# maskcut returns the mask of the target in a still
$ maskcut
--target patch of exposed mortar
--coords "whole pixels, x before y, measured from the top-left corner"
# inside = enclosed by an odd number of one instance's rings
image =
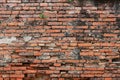
[[[99,32],[90,32],[89,35],[90,36],[97,38],[102,39],[104,38],[103,33]]]
[[[26,26],[36,26],[43,25],[47,25],[49,23],[45,20],[35,20],[33,21],[25,21],[24,24]]]
[[[64,54],[66,53],[44,53],[41,55],[36,57],[36,59],[40,60],[45,59],[50,59],[52,57],[56,57],[56,59],[61,59],[59,60],[67,59],[66,55]]]
[[[8,54],[4,55],[1,55],[0,60],[0,67],[3,66],[5,66],[11,62],[12,60],[11,56]]]
[[[85,26],[86,24],[86,22],[79,20],[74,20],[76,21],[69,22],[68,25],[73,26]]]
[[[80,53],[81,49],[77,48],[75,48],[70,54],[69,58],[72,59],[78,60],[82,58],[80,58]]]
[[[6,9],[8,10],[12,10],[13,8],[14,7],[10,5],[6,5]]]
[[[41,21],[37,21],[36,20],[32,21],[24,21],[24,25],[27,26],[35,26],[40,25]]]
[[[11,44],[12,42],[17,40],[16,37],[0,37],[0,44]]]
[[[37,56],[36,59],[41,60],[45,60],[50,59],[50,56],[44,55],[40,55],[42,56]]]
[[[59,59],[67,59],[66,55],[64,54],[66,53],[49,53],[49,55],[53,57],[54,56],[55,56]]]
[[[34,54],[29,52],[25,53],[19,53],[20,56],[25,56],[29,57],[34,56]]]
[[[81,56],[80,54],[81,48],[75,48],[68,56],[64,53],[44,53],[41,55],[36,57],[36,59],[41,60],[45,59],[43,60],[50,59],[52,57],[56,57],[56,59],[65,60],[65,59],[76,60],[81,60],[79,59],[86,60],[95,60],[99,61],[99,57],[95,56]]]
[[[22,0],[22,3],[28,3],[30,1],[28,0]]]
[[[68,37],[72,34],[68,31],[67,31],[63,34],[67,37]]]
[[[99,57],[95,56],[81,56],[81,59],[86,60],[99,60]]]
[[[27,42],[31,40],[32,38],[32,36],[23,36],[24,41]]]

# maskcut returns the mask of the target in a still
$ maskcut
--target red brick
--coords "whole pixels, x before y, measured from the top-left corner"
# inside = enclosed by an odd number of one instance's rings
[[[104,34],[105,37],[117,37],[117,34],[112,34],[108,33],[110,34]]]

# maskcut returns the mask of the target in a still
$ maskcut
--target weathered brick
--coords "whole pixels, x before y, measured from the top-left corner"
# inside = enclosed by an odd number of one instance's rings
[[[27,70],[22,73],[25,73],[29,74],[33,73],[33,74],[37,72],[36,70]]]
[[[40,3],[40,6],[45,7],[49,6],[48,5],[48,3]]]
[[[7,1],[5,0],[0,0],[0,3],[5,3]]]
[[[16,77],[17,78],[23,78],[25,76],[22,74],[20,75],[12,74],[9,76],[12,78]]]
[[[83,0],[85,1],[79,0],[0,0],[0,80],[39,80],[98,80],[118,80],[120,76],[119,71],[119,50],[120,46],[119,41],[120,34],[119,25],[120,21],[119,16],[120,18],[119,11],[119,0],[108,0],[104,1],[98,0]]]
[[[12,3],[10,2],[17,3],[21,3],[21,0],[7,0],[7,2],[9,2]]]

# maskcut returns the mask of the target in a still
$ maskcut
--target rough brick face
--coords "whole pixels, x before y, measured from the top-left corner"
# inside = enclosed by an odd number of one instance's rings
[[[0,0],[0,80],[120,80],[120,0]]]

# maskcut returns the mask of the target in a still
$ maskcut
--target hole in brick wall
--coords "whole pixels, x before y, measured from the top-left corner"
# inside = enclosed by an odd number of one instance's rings
[[[100,59],[101,62],[109,62],[109,60],[107,59]]]
[[[114,58],[113,60],[112,58],[112,62],[120,62],[120,58]]]
[[[120,67],[120,58],[116,58],[112,59],[112,62],[116,64],[117,66],[115,67]]]
[[[16,15],[15,19],[19,19],[20,18],[19,15]]]

